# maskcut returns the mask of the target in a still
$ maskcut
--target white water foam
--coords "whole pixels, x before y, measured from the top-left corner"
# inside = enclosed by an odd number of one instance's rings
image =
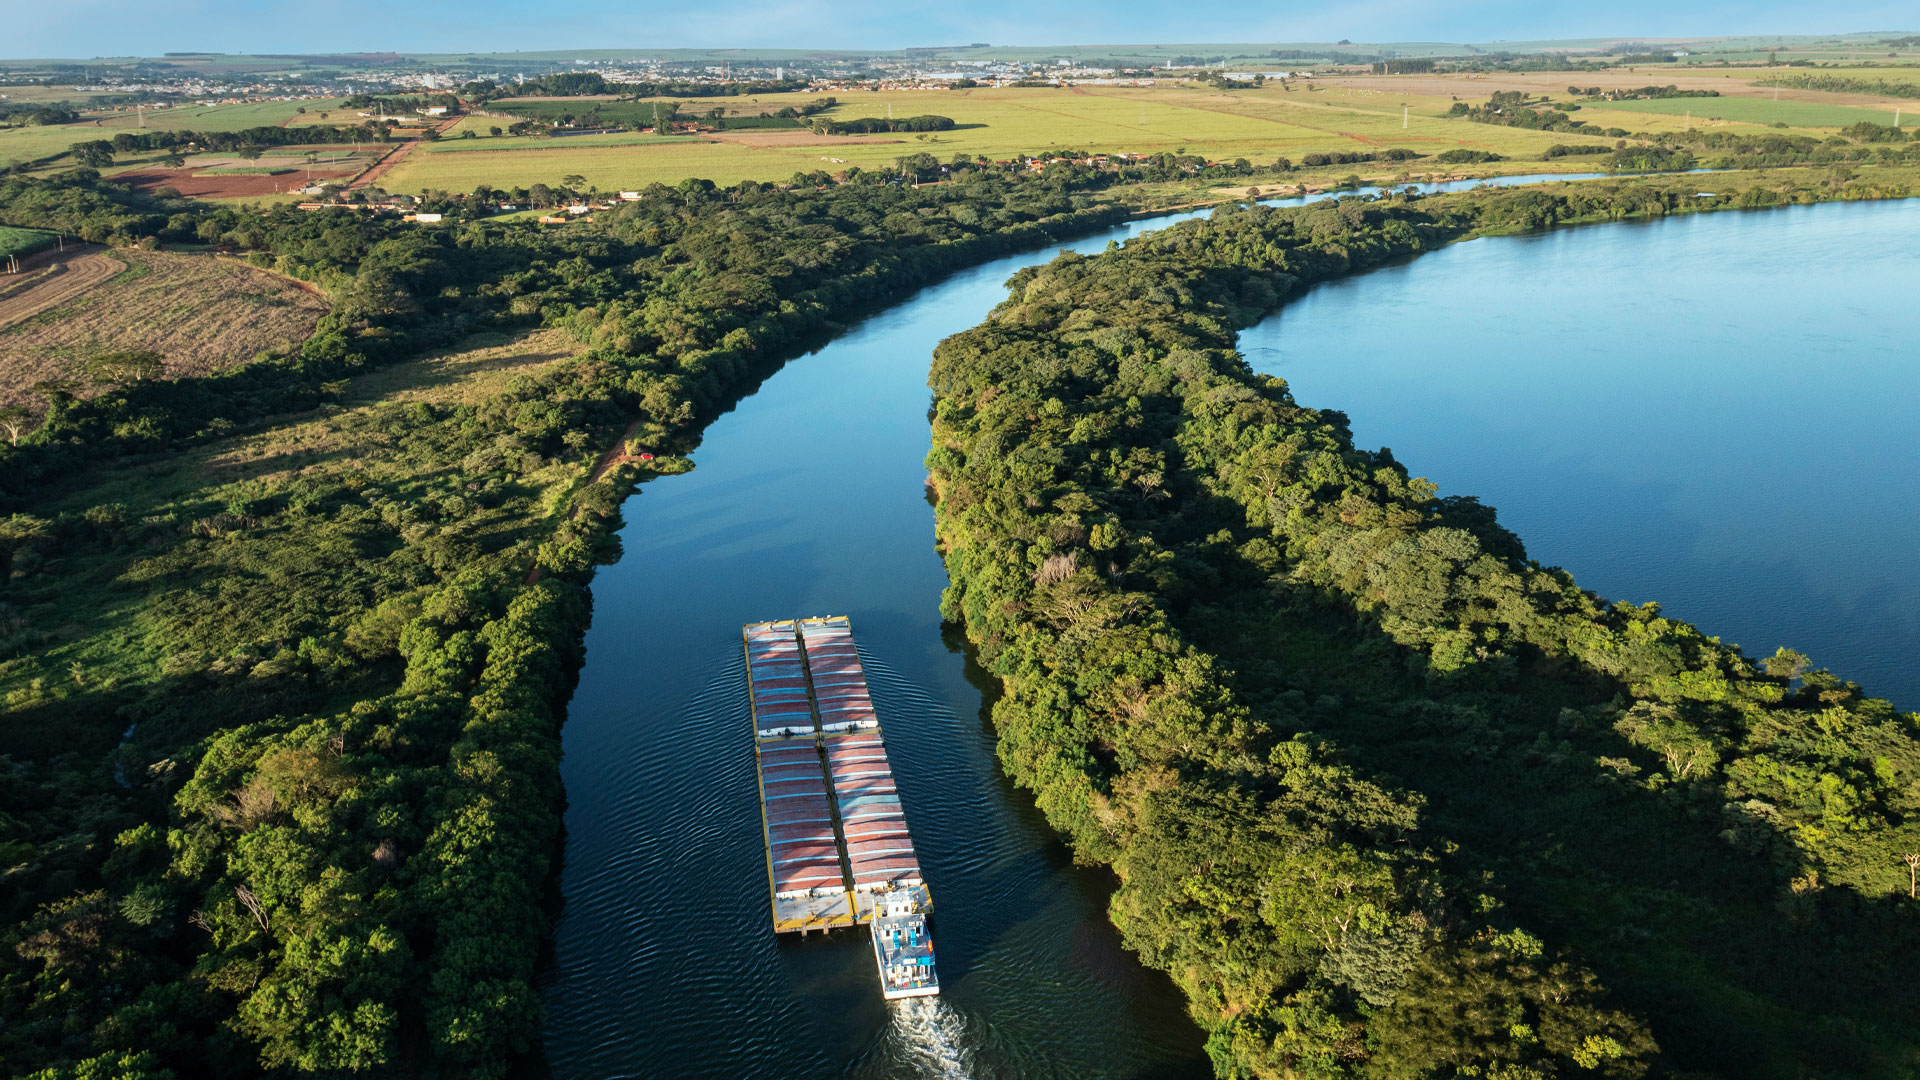
[[[890,1003],[892,1020],[887,1040],[895,1044],[888,1055],[902,1067],[902,1074],[945,1080],[967,1080],[971,1075],[963,1048],[965,1040],[965,1024],[960,1014],[937,997],[906,999]]]

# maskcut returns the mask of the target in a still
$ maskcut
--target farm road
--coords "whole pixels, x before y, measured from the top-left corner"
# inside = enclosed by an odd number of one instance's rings
[[[423,140],[415,138],[402,141],[365,171],[351,181],[347,186],[347,190],[359,190],[370,186],[412,152]],[[440,133],[448,131],[460,121],[461,117],[453,117],[437,125],[435,130]]]

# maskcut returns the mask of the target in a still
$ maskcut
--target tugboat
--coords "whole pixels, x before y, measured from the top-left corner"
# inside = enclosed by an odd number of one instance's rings
[[[925,908],[923,887],[890,889],[875,899],[879,902],[870,928],[884,997],[889,1000],[936,995],[940,992]]]

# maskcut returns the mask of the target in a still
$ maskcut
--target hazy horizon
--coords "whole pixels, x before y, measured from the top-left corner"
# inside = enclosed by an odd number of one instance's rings
[[[884,50],[989,42],[998,46],[1329,41],[1486,43],[1598,38],[1643,39],[1911,32],[1897,28],[1916,21],[1913,4],[1863,3],[1836,10],[1770,0],[1747,4],[1670,5],[1639,0],[1597,9],[1530,9],[1478,0],[1455,4],[1396,0],[1364,9],[1250,3],[1240,0],[1169,14],[1161,5],[1132,2],[1098,4],[1085,0],[1037,4],[990,0],[967,6],[885,3],[868,0],[716,0],[700,7],[662,10],[597,0],[537,9],[493,0],[458,5],[436,0],[401,7],[347,0],[310,19],[264,15],[244,0],[192,0],[163,7],[131,0],[72,0],[12,12],[5,51],[10,59],[151,56],[180,51],[296,53],[365,52],[501,52],[580,49],[757,48]]]

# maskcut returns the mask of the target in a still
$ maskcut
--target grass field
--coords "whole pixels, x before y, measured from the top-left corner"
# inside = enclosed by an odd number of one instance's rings
[[[304,101],[268,102],[232,105],[180,107],[144,110],[143,115],[130,111],[97,114],[77,123],[47,127],[0,128],[0,163],[34,160],[66,151],[74,143],[110,138],[119,131],[158,130],[230,131],[277,124],[299,115],[294,110],[305,106],[310,112],[301,121],[315,123],[358,121],[351,112],[335,112],[333,121],[320,121],[315,110],[329,106],[338,107],[342,98]]]
[[[1780,122],[1796,128],[1841,127],[1862,121],[1886,124],[1893,123],[1893,111],[1840,105],[1828,105],[1794,100],[1723,96],[1718,98],[1678,98],[1594,103],[1585,105],[1575,117],[1595,124],[1590,114],[1597,112],[1637,114],[1617,121],[1621,126],[1640,131],[1639,113],[1685,118],[1688,113],[1696,120],[1720,119],[1762,125]],[[1906,112],[1920,114],[1920,105]]]
[[[698,142],[699,138],[688,136],[662,136],[633,132],[602,135],[498,137],[487,135],[484,127],[474,139],[460,138],[458,129],[438,141],[422,145],[414,153],[496,152],[514,150],[548,150],[565,147],[652,145]]]
[[[56,102],[85,103],[93,100],[98,96],[90,92],[83,92],[71,85],[62,86],[58,85],[16,85],[0,88],[0,101],[20,103],[45,103]]]
[[[110,136],[87,124],[35,126],[0,129],[0,163],[35,160],[67,151],[72,144]]]
[[[158,109],[150,108],[136,112],[130,108],[92,117],[73,128],[95,127],[115,130],[136,130],[143,126],[150,129],[209,131],[233,131],[293,122],[322,123],[357,121],[358,117],[346,110],[329,121],[318,120],[318,111],[340,110],[344,98],[262,102],[205,106],[195,104]],[[95,139],[100,135],[75,137]],[[305,115],[298,112],[301,108],[309,110]]]
[[[124,251],[112,254],[128,268],[79,295],[0,333],[0,404],[39,404],[26,387],[48,378],[84,378],[83,365],[95,352],[114,349],[152,349],[164,354],[169,377],[213,371],[249,361],[261,350],[293,348],[308,337],[327,306],[324,300],[283,279],[238,264],[209,257]]]
[[[620,145],[573,144],[555,148],[553,139],[526,140],[537,152],[515,152],[504,139],[450,140],[410,156],[383,179],[387,190],[468,189],[477,183],[519,187],[576,172],[604,189],[700,176],[726,185],[746,179],[783,180],[800,171],[887,167],[898,157],[925,151],[945,160],[959,154],[1003,160],[1019,154],[1071,148],[1100,152],[1187,152],[1229,161],[1242,157],[1262,165],[1284,155],[1295,160],[1313,151],[1368,151],[1402,145],[1428,154],[1462,145],[1535,161],[1547,146],[1573,138],[1442,118],[1450,99],[1342,88],[1317,91],[1270,88],[1227,92],[1187,87],[1082,87],[1071,89],[998,89],[838,94],[841,104],[825,115],[835,119],[933,114],[950,116],[959,126],[955,131],[816,138],[803,132],[752,130],[719,133],[704,143],[631,141],[633,136],[580,137],[622,141]],[[688,99],[681,111],[696,114],[719,104],[751,115],[823,96],[800,94],[756,99]],[[1412,109],[1403,127],[1402,104]]]
[[[26,229],[0,225],[0,257],[27,254],[48,246],[54,242],[54,234],[40,230]]]

